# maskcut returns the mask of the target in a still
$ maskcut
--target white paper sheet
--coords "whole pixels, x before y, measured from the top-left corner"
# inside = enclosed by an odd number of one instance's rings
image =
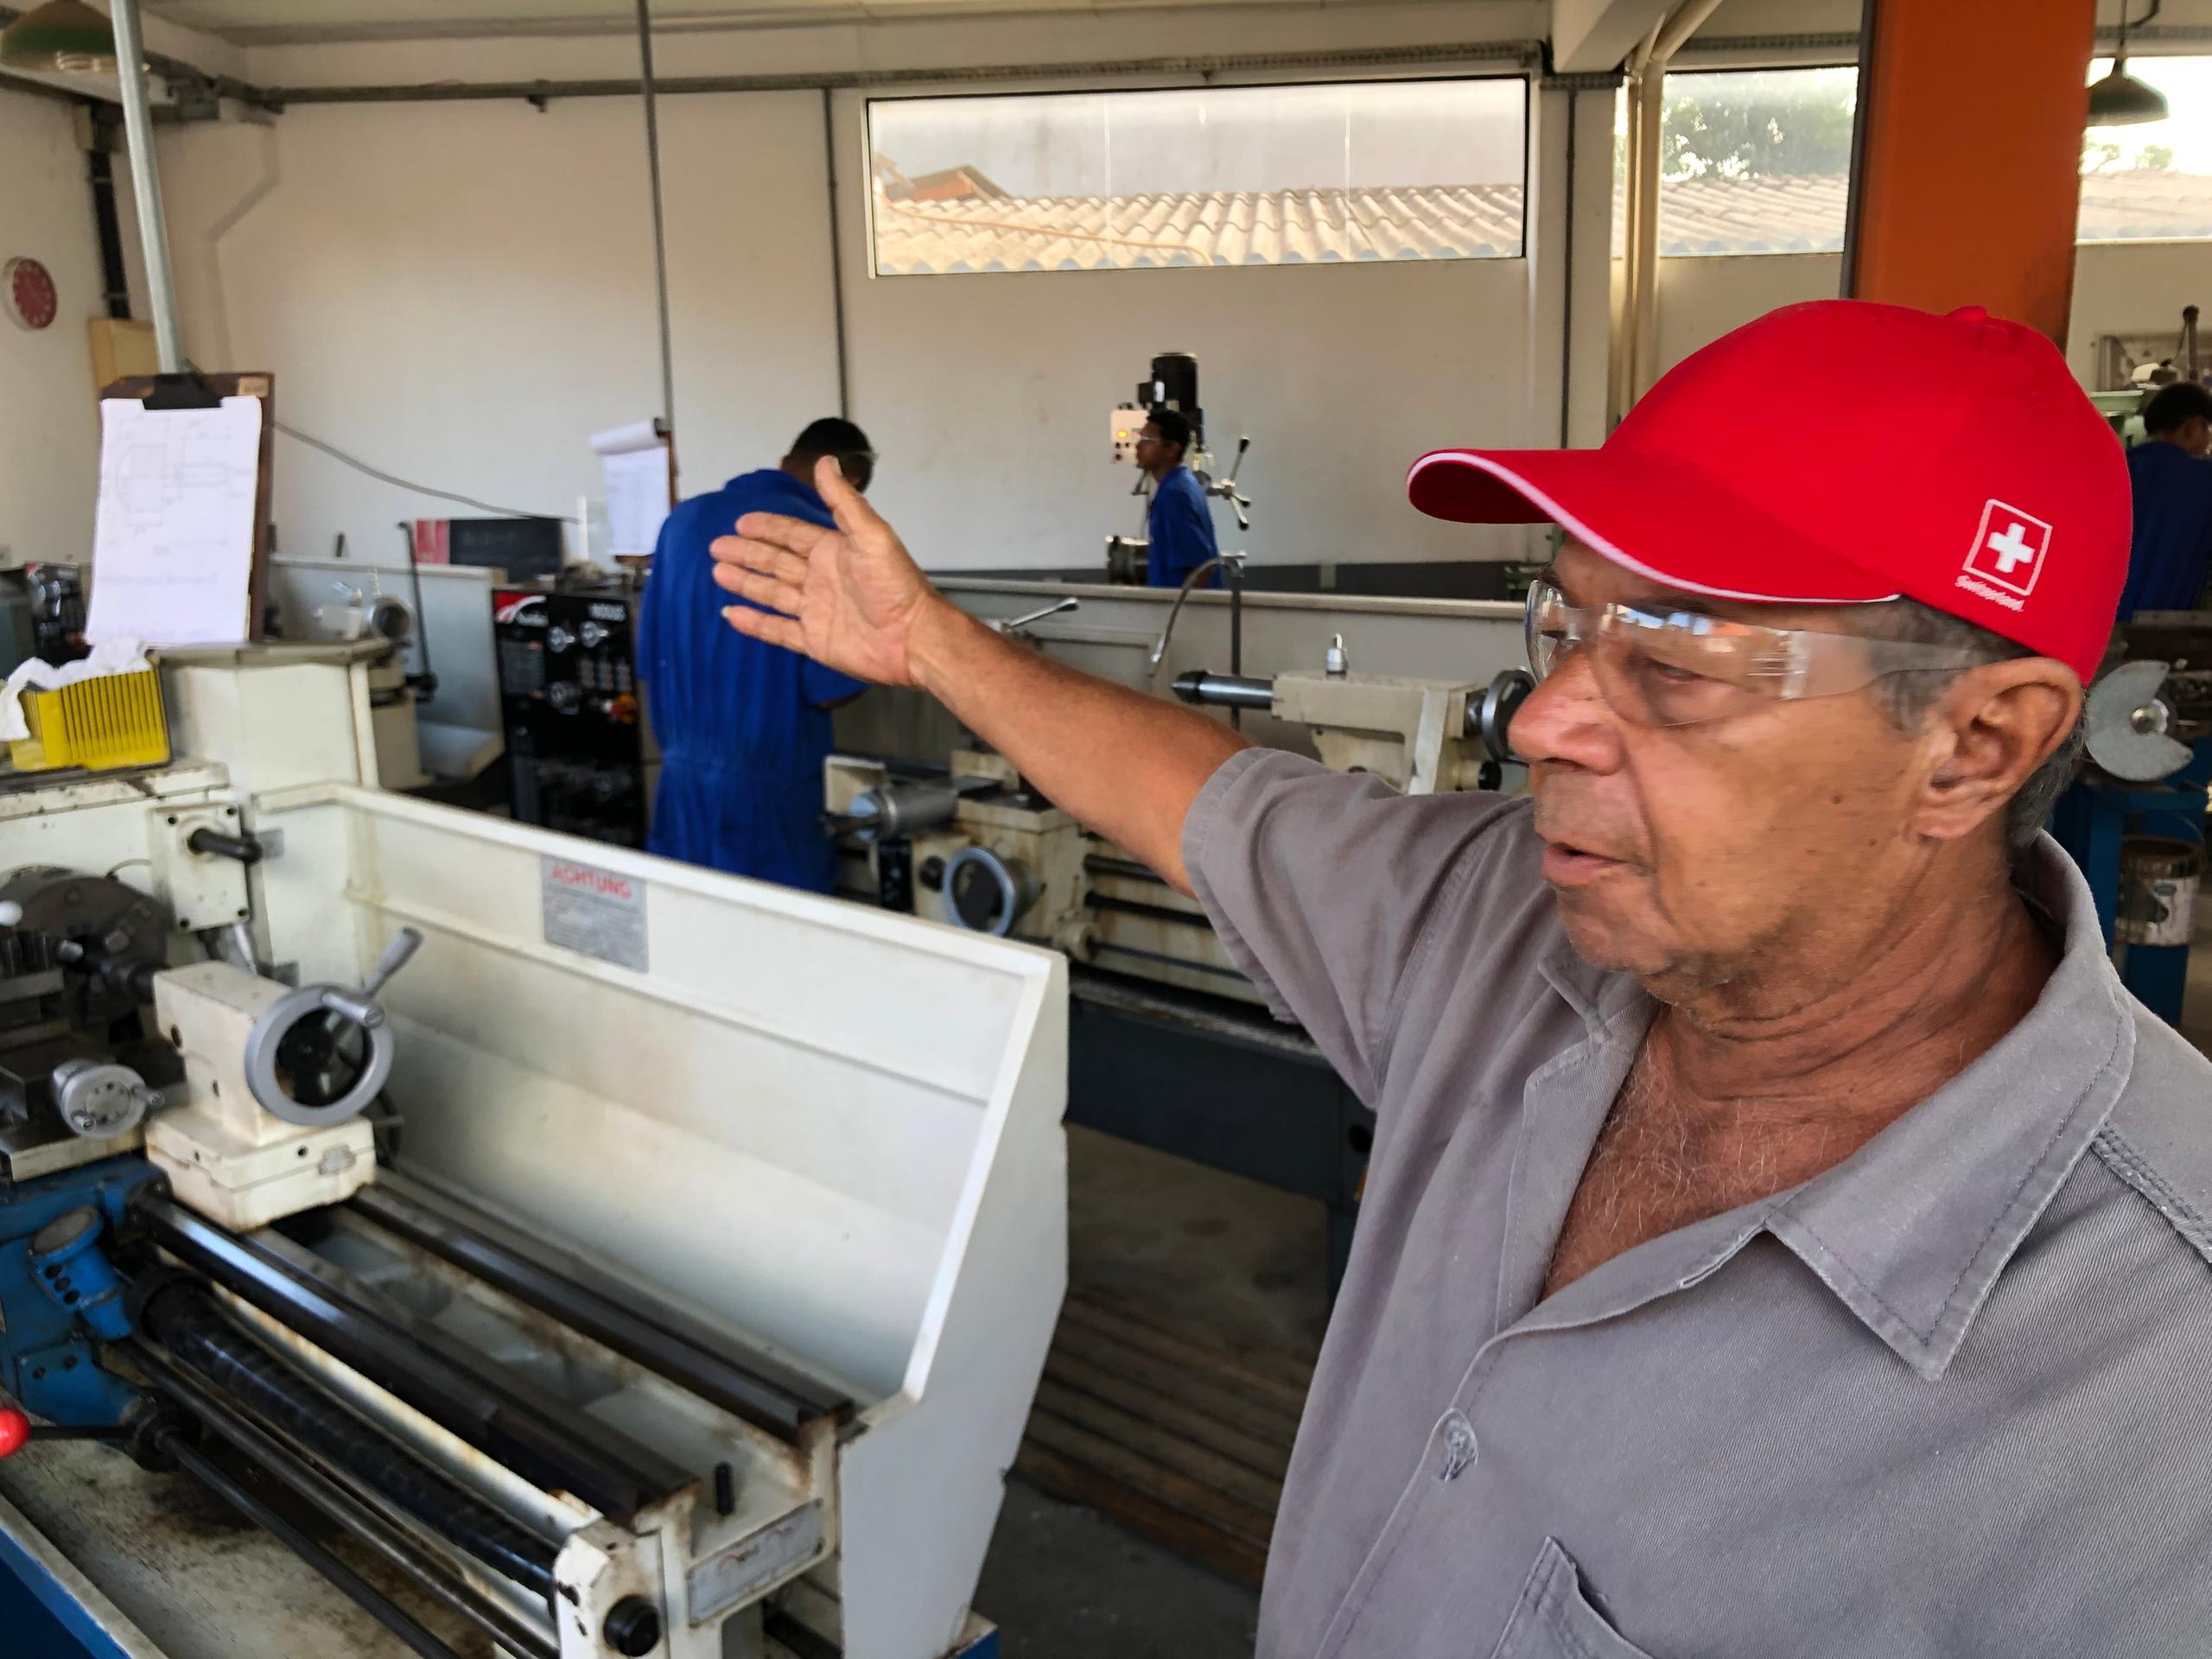
[[[593,435],[588,442],[603,460],[610,555],[645,555],[653,552],[660,528],[669,512],[667,442],[650,420]]]
[[[149,411],[136,398],[103,399],[101,467],[86,636],[90,641],[142,640],[150,645],[230,644],[247,639],[262,414],[259,398],[230,396],[216,409]]]

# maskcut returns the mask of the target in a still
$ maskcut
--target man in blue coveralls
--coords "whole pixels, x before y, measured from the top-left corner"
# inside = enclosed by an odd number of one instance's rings
[[[875,458],[862,431],[850,422],[829,417],[806,426],[778,467],[751,472],[678,505],[662,527],[643,604],[638,650],[648,711],[664,760],[647,847],[654,854],[824,893],[834,889],[836,855],[822,830],[823,762],[831,747],[831,709],[861,694],[866,683],[738,633],[721,619],[729,597],[713,583],[709,544],[748,512],[773,512],[830,527],[833,518],[810,482],[818,460],[833,456],[857,490],[868,487]]]
[[[1179,412],[1164,408],[1154,410],[1136,442],[1136,462],[1154,481],[1148,516],[1148,586],[1179,588],[1192,570],[1219,553],[1210,508],[1203,486],[1183,461],[1192,434],[1189,420]],[[1218,582],[1217,572],[1208,581]]]
[[[2133,528],[2129,569],[2119,610],[2122,622],[2139,611],[2197,609],[2212,557],[2212,390],[2185,381],[2164,388],[2152,397],[2144,411],[2147,439],[2127,452],[2133,509]]]

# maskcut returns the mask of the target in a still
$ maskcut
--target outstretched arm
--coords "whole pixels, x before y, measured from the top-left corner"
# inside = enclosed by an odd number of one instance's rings
[[[817,463],[815,483],[836,520],[833,530],[779,515],[749,514],[713,547],[716,582],[750,603],[724,613],[736,630],[867,680],[928,691],[1065,811],[1126,849],[1181,891],[1191,891],[1181,854],[1182,825],[1198,792],[1220,764],[1248,744],[1219,721],[1052,662],[963,613],[930,585],[893,531],[846,481],[833,458]]]

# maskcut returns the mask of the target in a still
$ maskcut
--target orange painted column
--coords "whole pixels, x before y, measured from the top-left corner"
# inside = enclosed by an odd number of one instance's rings
[[[2094,45],[2095,0],[1868,0],[1866,38],[1862,41],[1857,164],[1853,185],[1844,288],[1847,296],[1945,311],[1970,303],[2034,327],[2064,346],[2073,280],[2088,70]]]

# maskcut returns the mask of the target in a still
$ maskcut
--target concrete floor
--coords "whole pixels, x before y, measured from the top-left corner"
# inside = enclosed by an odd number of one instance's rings
[[[1069,1128],[1071,1279],[1145,1310],[1148,1319],[1163,1327],[1187,1331],[1212,1347],[1250,1357],[1281,1357],[1311,1363],[1317,1356],[1328,1314],[1325,1213],[1320,1204],[1089,1130]]]
[[[1325,1214],[1319,1204],[1077,1128],[1069,1129],[1071,1276],[1247,1358],[1277,1357],[1311,1364],[1327,1319]],[[1133,1535],[1091,1510],[1052,1499],[1013,1477],[974,1605],[1000,1627],[1006,1659],[1248,1659],[1253,1648],[1257,1594]]]
[[[977,1611],[999,1626],[1004,1659],[1250,1659],[1255,1640],[1257,1594],[1130,1534],[1089,1509],[1058,1502],[1011,1478],[997,1530],[974,1601]]]

